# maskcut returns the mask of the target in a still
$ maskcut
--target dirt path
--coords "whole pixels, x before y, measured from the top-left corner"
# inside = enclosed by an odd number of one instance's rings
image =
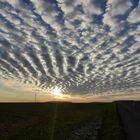
[[[73,131],[70,136],[67,140],[96,140],[98,133],[99,128],[100,130],[101,124],[101,120],[96,120],[98,121],[94,121],[87,124]]]
[[[136,102],[118,102],[117,105],[118,111],[121,117],[121,119],[125,129],[127,138],[129,140],[140,140],[140,110],[137,109],[137,105],[139,105],[134,103]]]

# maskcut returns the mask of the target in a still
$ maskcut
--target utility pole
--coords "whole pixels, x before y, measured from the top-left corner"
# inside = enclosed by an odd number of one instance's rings
[[[35,93],[35,104],[37,101],[37,93]]]

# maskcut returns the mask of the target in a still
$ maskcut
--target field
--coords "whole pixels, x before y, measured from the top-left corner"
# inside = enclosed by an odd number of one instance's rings
[[[0,140],[88,140],[92,139],[101,140],[125,140],[124,131],[122,126],[114,103],[69,103],[52,102],[48,103],[0,103]]]

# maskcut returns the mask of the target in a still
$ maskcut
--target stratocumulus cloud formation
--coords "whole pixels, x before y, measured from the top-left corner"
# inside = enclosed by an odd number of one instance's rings
[[[140,4],[139,0],[0,0],[0,80],[4,79],[9,80],[17,81],[21,83],[27,83],[37,87],[43,91],[56,86],[64,90],[65,93],[71,93],[72,95],[101,94],[107,93],[124,92],[134,90],[138,91],[140,86]]]

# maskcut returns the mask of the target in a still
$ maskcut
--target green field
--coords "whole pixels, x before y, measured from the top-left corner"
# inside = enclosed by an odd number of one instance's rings
[[[101,120],[101,125],[98,129],[97,140],[125,140],[124,132],[114,103],[59,103],[55,102],[53,103],[48,103],[1,103],[0,106],[0,140],[68,140],[68,139],[74,131],[86,125],[96,121]]]

